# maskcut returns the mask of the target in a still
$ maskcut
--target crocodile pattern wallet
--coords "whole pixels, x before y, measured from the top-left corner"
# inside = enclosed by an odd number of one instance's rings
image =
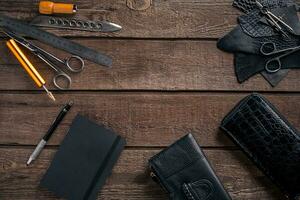
[[[295,199],[300,196],[300,136],[296,129],[283,117],[271,103],[259,94],[252,94],[241,101],[225,118],[222,123],[221,127],[233,140],[237,144],[238,144],[247,155],[274,183],[278,185],[288,198]]]
[[[221,184],[196,141],[192,135],[188,134],[163,151],[151,158],[149,162],[152,178],[162,186],[170,195],[170,199],[175,200],[229,200],[231,199]]]

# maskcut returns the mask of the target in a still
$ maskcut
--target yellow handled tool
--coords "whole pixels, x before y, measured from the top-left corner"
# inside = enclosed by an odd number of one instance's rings
[[[20,63],[21,65],[33,80],[40,89],[41,87],[46,91],[48,96],[54,101],[55,101],[55,97],[53,95],[45,86],[45,81],[38,72],[32,64],[21,50],[17,44],[13,39],[8,40],[6,43],[8,47]]]
[[[49,15],[54,14],[72,14],[76,12],[77,10],[77,6],[73,4],[61,3],[56,3],[49,1],[41,1],[39,4],[39,11],[41,14],[45,14]]]

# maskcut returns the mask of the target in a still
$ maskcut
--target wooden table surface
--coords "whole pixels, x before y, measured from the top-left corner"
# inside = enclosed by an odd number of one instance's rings
[[[71,39],[112,56],[114,63],[112,68],[108,70],[89,61],[84,72],[72,75],[73,83],[71,90],[62,92],[55,89],[50,81],[53,75],[44,63],[31,56],[34,63],[40,66],[40,71],[49,82],[47,86],[52,89],[57,99],[56,103],[51,102],[43,91],[38,91],[7,49],[2,36],[0,50],[0,200],[48,200],[57,199],[51,193],[38,187],[39,182],[48,167],[74,116],[80,113],[97,122],[105,124],[126,138],[127,145],[105,186],[99,194],[98,199],[110,200],[114,199],[147,200],[167,199],[167,195],[151,179],[146,165],[149,158],[187,133],[192,132],[203,148],[213,167],[234,200],[279,200],[283,198],[278,190],[218,128],[221,120],[238,101],[253,91],[261,92],[279,109],[296,128],[300,129],[300,71],[293,70],[277,87],[271,88],[259,74],[243,84],[238,84],[233,70],[233,56],[216,49],[216,40],[236,26],[236,17],[241,13],[231,6],[232,0],[77,0],[79,10],[75,18],[99,20],[105,19],[124,26],[120,33],[107,34],[73,31],[50,30],[54,33]],[[26,168],[28,157],[59,111],[62,105],[71,99],[75,101],[74,106],[54,135],[46,148],[35,163]],[[38,0],[0,0],[0,13],[28,20],[37,15]],[[63,52],[41,44],[46,49],[62,57],[68,55]]]

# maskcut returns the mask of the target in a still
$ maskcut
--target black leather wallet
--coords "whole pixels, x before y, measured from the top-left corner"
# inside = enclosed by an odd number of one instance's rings
[[[170,199],[175,200],[229,200],[231,199],[214,172],[193,136],[192,134],[188,134],[169,147],[158,154],[151,158],[149,162],[152,178],[162,186],[170,195]]]
[[[283,117],[271,103],[259,94],[252,94],[241,101],[225,118],[222,123],[221,127],[247,155],[268,177],[282,189],[288,198],[293,199],[297,199],[300,194],[300,136],[296,129]]]

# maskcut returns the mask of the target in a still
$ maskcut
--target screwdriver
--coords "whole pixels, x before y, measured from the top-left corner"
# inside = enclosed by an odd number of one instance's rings
[[[56,3],[49,1],[41,1],[39,4],[39,10],[40,14],[45,14],[49,15],[54,14],[72,14],[76,12],[77,10],[77,6],[73,4],[65,3]]]
[[[55,101],[55,98],[51,92],[46,88],[45,83],[46,83],[45,81],[38,72],[32,64],[21,50],[17,44],[13,39],[11,39],[7,41],[6,44],[11,51],[20,63],[21,65],[33,80],[39,88],[43,88],[46,92],[49,98]]]

